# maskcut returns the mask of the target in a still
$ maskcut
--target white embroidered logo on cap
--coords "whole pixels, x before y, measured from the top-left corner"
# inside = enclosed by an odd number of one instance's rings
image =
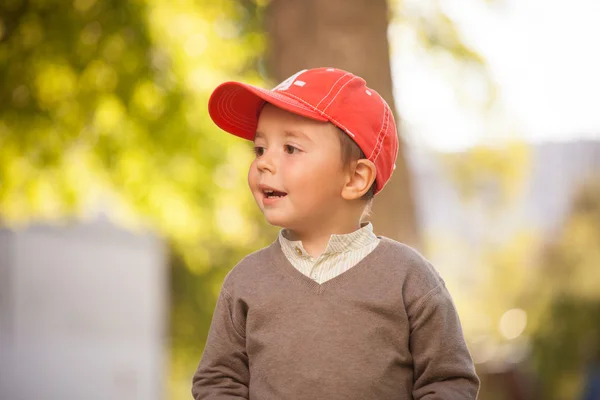
[[[291,76],[276,86],[273,90],[282,91],[284,91],[290,88],[290,87],[300,75],[307,71],[308,70],[304,69]],[[305,82],[302,82],[302,84],[298,86],[303,86]]]

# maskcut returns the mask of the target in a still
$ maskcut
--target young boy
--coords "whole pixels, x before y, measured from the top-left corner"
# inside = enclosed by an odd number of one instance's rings
[[[385,101],[358,76],[332,67],[300,71],[270,91],[237,82],[226,82],[215,89],[209,101],[209,112],[214,122],[226,132],[254,141],[256,157],[249,169],[248,183],[258,205],[269,223],[283,228],[273,244],[244,258],[226,277],[215,311],[204,353],[194,378],[192,392],[195,399],[317,400],[386,399],[468,400],[477,397],[479,384],[454,305],[441,277],[421,255],[407,246],[373,233],[371,224],[361,224],[361,218],[372,197],[382,190],[392,174],[399,146],[393,114]]]

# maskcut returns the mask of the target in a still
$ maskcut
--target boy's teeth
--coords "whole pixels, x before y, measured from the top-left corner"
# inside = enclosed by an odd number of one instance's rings
[[[281,192],[278,192],[274,190],[264,190],[263,192],[265,195],[266,196],[270,198],[277,197],[281,197],[285,196],[285,193]]]

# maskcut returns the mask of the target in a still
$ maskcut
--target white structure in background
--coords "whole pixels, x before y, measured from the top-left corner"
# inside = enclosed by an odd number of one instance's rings
[[[513,204],[499,211],[491,218],[489,201],[494,195],[483,190],[476,193],[474,200],[467,203],[462,201],[445,168],[432,153],[413,148],[409,155],[412,169],[418,218],[426,237],[453,239],[451,243],[435,249],[428,255],[445,276],[467,286],[472,285],[475,271],[465,266],[473,264],[472,252],[480,248],[483,242],[508,240],[520,231],[533,229],[544,237],[551,237],[560,227],[570,210],[574,196],[584,183],[600,177],[600,141],[585,141],[542,143],[531,146],[531,169],[526,178],[523,191]],[[453,269],[445,268],[450,265],[459,266]],[[459,241],[462,247],[454,246]]]
[[[21,230],[0,229],[0,399],[5,400],[158,400],[164,398],[166,378],[168,281],[163,242],[150,235],[138,235],[123,231],[103,221],[59,227],[34,226]]]

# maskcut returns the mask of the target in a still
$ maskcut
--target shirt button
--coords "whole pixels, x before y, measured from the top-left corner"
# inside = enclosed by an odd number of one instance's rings
[[[301,256],[302,255],[302,251],[298,246],[297,248],[296,246],[295,251],[297,254],[297,255]]]

